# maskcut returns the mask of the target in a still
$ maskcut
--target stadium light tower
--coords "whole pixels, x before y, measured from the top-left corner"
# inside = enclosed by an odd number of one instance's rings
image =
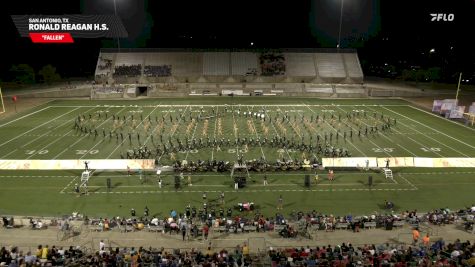
[[[114,9],[114,13],[116,17],[117,15],[117,9],[116,0],[113,0]],[[117,46],[119,50],[120,53],[120,40],[118,36],[117,39]]]
[[[344,0],[341,0],[340,16],[339,25],[338,41],[337,46],[337,50],[339,51],[341,44],[341,35],[342,21],[342,17],[344,2]]]

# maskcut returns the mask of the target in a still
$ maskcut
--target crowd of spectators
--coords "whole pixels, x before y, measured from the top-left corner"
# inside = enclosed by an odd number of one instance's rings
[[[201,208],[187,206],[183,212],[170,211],[170,215],[160,219],[153,216],[148,218],[148,210],[146,216],[135,216],[135,210],[131,218],[94,219],[87,222],[90,224],[96,226],[98,231],[106,231],[114,228],[133,231],[145,229],[169,233],[183,234],[183,238],[194,238],[201,237],[210,230],[229,233],[256,232],[274,231],[284,237],[308,236],[310,231],[324,231],[347,230],[358,232],[364,228],[385,228],[390,231],[393,227],[400,227],[407,225],[418,228],[423,222],[436,225],[453,223],[457,221],[464,222],[466,230],[473,229],[474,212],[469,209],[464,209],[453,212],[445,208],[431,211],[427,213],[417,213],[417,210],[403,212],[396,214],[390,210],[385,214],[375,214],[367,216],[354,216],[350,214],[343,216],[335,216],[331,214],[324,214],[314,210],[310,212],[293,212],[288,216],[278,213],[273,216],[263,216],[257,209],[252,212],[239,208],[239,203],[233,208],[225,208],[218,206],[209,206],[205,205]],[[442,219],[434,221],[435,214]]]
[[[113,76],[123,76],[130,77],[139,76],[141,75],[142,65],[138,64],[136,65],[125,65],[115,66]]]
[[[262,54],[259,58],[261,70],[261,75],[264,76],[270,76],[285,75],[286,67],[285,62],[285,58],[283,54]]]
[[[393,245],[387,244],[354,246],[350,243],[344,243],[334,246],[308,247],[277,249],[270,248],[268,252],[272,265],[277,267],[284,266],[394,266],[398,267],[409,266],[475,266],[475,245],[468,241],[464,242],[457,240],[453,243],[446,244],[443,239],[439,239],[431,245],[427,244],[409,245]]]
[[[112,67],[112,59],[107,59],[100,57],[99,60],[98,69],[101,70],[110,70]]]
[[[209,247],[203,251],[195,249],[177,250],[166,250],[163,248],[145,248],[141,247],[137,249],[133,247],[127,248],[109,248],[101,247],[99,251],[91,252],[84,251],[79,247],[66,249],[39,245],[36,252],[26,252],[20,251],[15,247],[9,250],[4,247],[1,248],[0,255],[0,266],[157,266],[155,267],[180,266],[186,267],[197,266],[207,267],[216,266],[228,267],[245,266],[251,266],[253,261],[249,254],[249,247],[245,244],[242,246],[238,246],[231,250],[221,249],[217,251],[213,250]]]
[[[35,251],[29,251],[25,252],[20,250],[16,247],[9,249],[2,247],[0,250],[0,266],[22,267],[25,266],[85,266],[80,263],[86,253],[79,247],[70,246],[69,249],[63,249],[63,247],[52,246],[50,249],[47,245],[39,245]]]
[[[424,243],[412,245],[400,244],[366,244],[355,246],[349,242],[338,245],[275,248],[268,248],[267,255],[251,256],[248,244],[239,245],[232,249],[219,248],[213,249],[209,244],[205,250],[193,249],[175,250],[167,250],[163,248],[116,248],[108,247],[101,241],[99,250],[93,251],[72,246],[67,249],[39,245],[35,252],[29,251],[25,253],[16,247],[9,249],[2,247],[0,251],[0,266],[158,266],[198,266],[202,267],[209,266],[230,266],[234,267],[251,266],[255,263],[278,267],[297,266],[412,266],[475,266],[475,245],[467,241],[463,242],[458,239],[451,243],[447,243],[441,238],[432,243]]]
[[[292,231],[299,231],[310,226],[320,230],[333,231],[340,224],[346,225],[346,229],[357,231],[366,223],[373,222],[376,227],[384,227],[397,221],[412,224],[423,222],[437,225],[456,222],[462,218],[473,225],[475,206],[455,211],[445,208],[433,210],[426,213],[418,213],[417,210],[403,212],[397,215],[391,212],[386,215],[354,216],[350,215],[342,216],[327,215],[315,211],[307,212],[292,212],[288,217],[276,212],[275,217],[266,217],[257,210],[251,213],[222,208],[218,206],[208,207],[204,204],[203,208],[197,209],[189,205],[181,212],[171,210],[169,215],[161,219],[155,216],[149,216],[150,212],[146,206],[143,216],[138,216],[133,208],[129,219],[120,217],[92,219],[76,215],[71,218],[84,220],[84,223],[96,227],[98,231],[107,231],[115,229],[132,230],[157,230],[167,234],[181,234],[184,240],[199,238],[207,239],[210,231],[222,231],[234,233],[253,231],[261,232],[272,231],[279,232],[283,237],[292,237]],[[447,245],[441,238],[430,244],[428,233],[419,244],[416,239],[412,245],[365,245],[353,247],[351,243],[344,243],[338,246],[271,249],[268,252],[268,259],[272,266],[348,266],[406,266],[411,265],[425,266],[434,265],[441,266],[470,265],[475,264],[475,246],[468,241],[462,242],[458,240]],[[44,246],[39,246],[36,252],[30,251],[25,253],[14,247],[10,249],[2,248],[0,254],[0,267],[3,262],[8,266],[31,266],[47,263],[51,266],[118,266],[124,262],[137,264],[142,263],[143,266],[253,266],[247,245],[228,251],[224,249],[217,252],[209,248],[205,251],[192,250],[182,251],[165,251],[164,249],[144,248],[107,249],[101,244],[99,251],[92,253],[80,247],[71,247],[67,249]],[[9,228],[14,224],[11,218],[3,217],[4,227]],[[282,235],[285,230],[287,235]]]
[[[164,77],[171,76],[172,74],[172,65],[146,65],[144,68],[144,76],[151,77]]]

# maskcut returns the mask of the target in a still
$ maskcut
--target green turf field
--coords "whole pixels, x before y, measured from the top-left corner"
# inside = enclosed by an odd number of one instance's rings
[[[240,154],[245,159],[264,158],[269,161],[322,157],[313,151],[277,148],[267,144],[235,145],[234,140],[238,138],[257,139],[285,137],[296,142],[313,143],[318,137],[322,142],[325,137],[332,146],[348,150],[351,156],[374,157],[475,157],[475,131],[418,109],[401,100],[338,100],[298,98],[278,98],[199,97],[176,99],[152,99],[132,101],[86,101],[74,100],[54,101],[9,119],[0,121],[0,159],[117,159],[142,146],[153,148],[167,142],[179,140],[229,139],[231,145],[214,146],[154,155],[164,166],[175,160],[193,161],[212,159],[234,162]],[[235,192],[229,174],[209,173],[192,174],[193,186],[185,186],[176,192],[173,187],[171,174],[164,176],[164,186],[159,190],[154,176],[149,172],[146,181],[140,181],[137,175],[128,176],[124,173],[96,172],[90,182],[90,195],[78,197],[72,192],[74,184],[79,178],[80,171],[0,171],[0,214],[58,215],[78,211],[94,216],[126,215],[132,207],[139,211],[146,205],[154,212],[165,214],[172,208],[182,209],[188,203],[199,208],[202,204],[201,193],[206,190],[212,200],[223,190],[226,195],[226,207],[241,201],[253,201],[266,214],[274,213],[278,195],[283,194],[285,213],[299,209],[324,211],[338,214],[347,213],[359,214],[381,210],[380,204],[387,198],[395,202],[398,209],[416,208],[423,210],[445,206],[456,208],[474,203],[471,193],[475,188],[474,169],[397,169],[393,180],[387,180],[382,174],[362,171],[337,172],[335,182],[328,182],[324,174],[320,175],[320,182],[309,189],[303,187],[303,179],[305,172],[282,172],[268,173],[269,186],[262,186],[263,175],[259,173],[251,173],[251,181],[246,189]],[[381,126],[388,121],[392,124],[389,130],[364,133],[367,127]],[[74,127],[76,119],[85,115],[79,124],[92,133],[83,133]],[[370,189],[366,183],[369,174],[374,176],[374,187]],[[113,187],[109,192],[105,186],[107,178],[111,178]],[[264,115],[266,120],[255,118],[254,113]],[[243,116],[251,111],[252,116]],[[118,137],[121,132],[125,138]]]

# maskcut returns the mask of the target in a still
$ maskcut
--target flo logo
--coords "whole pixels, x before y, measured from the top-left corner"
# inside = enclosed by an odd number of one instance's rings
[[[431,20],[432,21],[453,21],[454,19],[454,14],[450,13],[451,14],[441,13],[431,13],[430,16],[432,17]]]

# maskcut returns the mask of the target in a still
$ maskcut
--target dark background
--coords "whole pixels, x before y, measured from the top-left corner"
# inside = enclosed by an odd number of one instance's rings
[[[116,0],[117,10],[130,36],[120,40],[121,47],[173,47],[196,48],[244,48],[257,49],[264,48],[337,47],[341,0],[285,1],[177,1]],[[464,71],[464,77],[471,77],[475,71],[475,47],[471,40],[474,34],[475,0],[440,1],[376,0],[345,0],[343,8],[341,39],[341,48],[357,48],[366,75],[394,78],[401,76],[404,69],[425,69],[433,67],[441,68],[441,76],[437,81],[456,82],[457,72]],[[27,63],[36,70],[47,64],[53,65],[62,77],[92,77],[100,47],[117,47],[117,41],[112,39],[75,39],[75,44],[33,44],[29,38],[20,38],[9,16],[15,14],[114,14],[113,0],[53,1],[1,1],[2,44],[0,70],[0,79],[7,81],[12,78],[9,71],[12,64]],[[455,13],[455,20],[451,22],[431,22],[430,13]],[[429,52],[434,47],[435,53]]]

